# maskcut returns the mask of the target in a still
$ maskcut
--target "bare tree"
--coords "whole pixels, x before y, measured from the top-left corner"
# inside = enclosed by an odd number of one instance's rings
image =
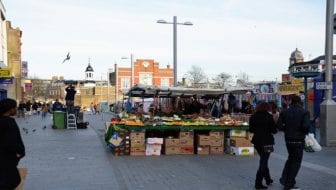
[[[201,85],[200,83],[206,82],[207,77],[202,68],[198,66],[194,65],[192,65],[192,67],[190,71],[188,71],[188,78],[192,84],[193,87],[200,87]]]
[[[229,81],[230,83],[230,81],[232,77],[230,74],[223,72],[219,74],[214,78],[213,79],[214,83],[215,83],[217,88],[224,88]]]
[[[236,82],[238,86],[249,86],[250,82],[249,81],[249,76],[248,74],[244,72],[240,72],[237,76],[237,80]]]

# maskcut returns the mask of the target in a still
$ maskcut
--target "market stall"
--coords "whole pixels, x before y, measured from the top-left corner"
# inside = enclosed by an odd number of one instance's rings
[[[106,144],[110,148],[114,155],[143,155],[180,154],[220,154],[253,155],[254,151],[253,146],[250,142],[251,136],[247,131],[248,125],[249,115],[245,114],[226,113],[224,107],[226,94],[233,93],[222,90],[212,89],[168,88],[161,88],[153,86],[139,86],[137,85],[125,94],[130,98],[125,104],[125,110],[117,117],[112,119],[111,124],[107,125],[105,139]],[[145,103],[149,97],[153,102],[146,108]]]

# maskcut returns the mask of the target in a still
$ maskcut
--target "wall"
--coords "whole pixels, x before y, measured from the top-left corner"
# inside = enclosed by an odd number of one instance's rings
[[[7,41],[7,49],[8,67],[11,71],[14,78],[13,85],[9,85],[8,90],[8,97],[19,101],[23,99],[22,89],[23,90],[21,83],[21,43],[22,31],[18,28],[12,28],[10,21],[6,21]]]

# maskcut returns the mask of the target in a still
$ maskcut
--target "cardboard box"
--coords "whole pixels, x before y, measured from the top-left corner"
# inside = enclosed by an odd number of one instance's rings
[[[254,134],[249,132],[247,132],[246,138],[251,141],[253,137]]]
[[[180,139],[185,138],[193,138],[194,136],[194,132],[192,131],[180,131],[180,136],[179,134],[180,138]]]
[[[192,138],[181,138],[180,141],[180,145],[183,146],[193,146],[194,144],[194,139]]]
[[[152,149],[146,149],[145,154],[147,156],[160,156],[161,154],[161,148],[160,150]]]
[[[147,140],[147,144],[163,144],[163,138],[147,138],[146,142]]]
[[[180,149],[180,154],[194,154],[194,147],[192,146],[181,146]]]
[[[165,154],[168,155],[175,155],[180,154],[180,147],[166,147],[165,150]]]
[[[210,138],[220,139],[224,139],[224,132],[222,131],[210,131],[209,134]]]
[[[130,155],[133,156],[145,156],[145,147],[131,147]]]
[[[198,135],[198,141],[197,145],[202,146],[209,146],[210,144],[210,136],[206,135]]]
[[[211,138],[210,141],[210,146],[216,146],[216,147],[220,146],[224,146],[224,140],[223,139]]]
[[[230,141],[230,146],[237,147],[251,147],[252,145],[250,141],[251,140],[249,140],[245,138],[234,137],[236,138],[231,138]]]
[[[224,147],[222,146],[211,146],[210,149],[210,154],[217,154],[215,155],[220,154],[224,154]]]
[[[140,140],[136,139],[135,140],[131,140],[131,147],[145,147],[145,140],[143,139],[138,139]]]
[[[163,145],[157,144],[146,144],[146,151],[147,149],[150,150],[148,149],[157,150],[161,150],[162,146]]]
[[[198,146],[197,149],[197,154],[202,155],[209,155],[210,151],[210,146]]]
[[[254,155],[254,147],[231,147],[231,154],[236,155]]]
[[[144,141],[145,137],[145,132],[131,132],[130,135],[130,139],[132,140],[136,140],[143,139]]]
[[[179,147],[180,145],[180,139],[178,138],[166,138],[165,141],[165,147]]]
[[[246,130],[230,130],[230,137],[246,137]]]

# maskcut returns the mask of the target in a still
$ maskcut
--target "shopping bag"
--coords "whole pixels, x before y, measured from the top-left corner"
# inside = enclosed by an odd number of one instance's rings
[[[27,168],[18,168],[21,179],[21,181],[19,185],[14,189],[17,190],[23,190],[24,188],[24,184],[27,174],[28,171]]]
[[[314,139],[314,134],[310,133],[307,136],[306,134],[305,141],[305,151],[308,152],[317,152],[322,150],[322,148],[315,138]]]

